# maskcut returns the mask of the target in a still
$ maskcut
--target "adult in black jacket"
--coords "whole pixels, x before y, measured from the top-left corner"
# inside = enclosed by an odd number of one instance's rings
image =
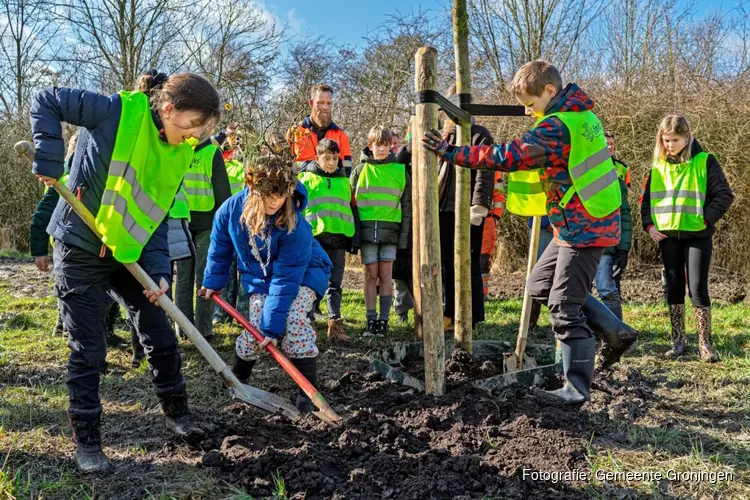
[[[455,292],[454,251],[455,217],[456,166],[443,160],[439,166],[439,217],[444,293],[444,324],[447,330],[452,328],[455,312]],[[481,252],[484,220],[493,206],[494,171],[472,169],[470,173],[472,193],[471,206],[470,250],[471,254],[472,316],[472,326],[484,320],[484,298],[481,268]],[[494,144],[494,140],[487,128],[472,123],[471,132],[471,146]],[[451,143],[455,144],[455,124],[446,119],[443,136]]]
[[[667,281],[667,300],[670,312],[673,346],[667,353],[668,358],[675,359],[682,355],[686,341],[684,319],[686,273],[699,339],[699,352],[702,359],[708,362],[718,361],[712,347],[711,308],[708,287],[708,276],[712,251],[712,237],[717,223],[733,203],[734,196],[716,157],[710,154],[706,157],[700,144],[693,137],[687,119],[681,115],[667,115],[660,124],[656,142],[654,165],[646,178],[641,203],[641,215],[643,228],[660,247]],[[701,183],[705,177],[705,192],[699,192]],[[659,180],[655,186],[654,176]]]

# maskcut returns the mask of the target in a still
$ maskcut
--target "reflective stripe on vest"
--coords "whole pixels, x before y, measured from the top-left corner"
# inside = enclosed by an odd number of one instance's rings
[[[200,212],[208,212],[212,210],[215,204],[213,186],[211,181],[213,160],[216,152],[218,148],[214,144],[209,144],[194,153],[194,156],[188,171],[185,175],[183,184],[189,207],[191,211]]]
[[[707,153],[700,153],[687,162],[676,164],[670,164],[663,160],[657,161],[651,169],[650,178],[650,209],[653,220],[658,230],[663,231],[675,230],[684,231],[699,231],[705,229],[704,214],[704,208],[707,185]]]
[[[233,195],[242,190],[245,185],[245,170],[244,165],[241,161],[235,160],[230,160],[225,163],[230,185],[231,194]]]
[[[559,203],[563,209],[576,192],[584,207],[591,216],[601,218],[610,214],[621,207],[621,193],[617,173],[609,152],[601,123],[594,113],[588,110],[581,112],[563,112],[546,115],[543,119],[554,116],[561,120],[570,132],[571,141],[570,154],[568,160],[570,177],[574,184],[567,191]]]
[[[186,219],[190,222],[190,211],[187,196],[182,185],[175,196],[174,202],[169,212],[169,217],[172,219]]]
[[[366,163],[359,176],[355,195],[361,221],[401,222],[402,216],[400,200],[406,185],[406,176],[404,164],[395,163],[374,165]]]
[[[123,263],[131,263],[137,261],[145,244],[163,220],[171,206],[183,177],[189,166],[192,155],[191,147],[184,143],[175,147],[161,140],[153,121],[148,97],[144,93],[122,91],[121,95],[122,109],[105,188],[95,220],[96,227],[102,235],[102,241],[112,252],[116,260]]]
[[[546,205],[547,197],[540,180],[540,170],[533,170],[529,171],[522,171],[510,172],[508,176],[508,194],[506,202],[506,207],[511,213],[527,217],[532,216],[542,216],[547,214]]]
[[[308,191],[308,204],[303,213],[307,221],[311,224],[314,236],[324,233],[339,234],[349,237],[353,236],[355,231],[353,213],[351,209],[351,188],[347,177],[324,177],[312,172],[303,172],[297,176]]]

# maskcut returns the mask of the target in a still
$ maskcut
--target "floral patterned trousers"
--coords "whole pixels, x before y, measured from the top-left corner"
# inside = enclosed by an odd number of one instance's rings
[[[319,352],[316,343],[317,334],[313,327],[309,314],[313,307],[317,294],[307,286],[301,286],[298,293],[289,310],[286,320],[285,334],[281,341],[281,350],[289,358],[310,358],[318,356]],[[236,340],[236,352],[240,358],[247,361],[255,360],[259,357],[255,350],[256,343],[251,334],[244,330]],[[259,330],[264,305],[267,298],[266,294],[256,294],[251,295],[249,299],[249,311],[248,320],[255,328]]]

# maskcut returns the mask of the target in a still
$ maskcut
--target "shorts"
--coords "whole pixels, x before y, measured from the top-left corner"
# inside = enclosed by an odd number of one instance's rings
[[[387,262],[393,262],[396,260],[397,252],[397,245],[390,244],[370,243],[363,243],[360,249],[362,264],[367,265],[380,261]]]

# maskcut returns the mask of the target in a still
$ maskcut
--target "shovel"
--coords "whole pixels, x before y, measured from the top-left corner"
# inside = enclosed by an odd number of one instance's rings
[[[282,397],[242,383],[238,380],[231,370],[190,321],[177,307],[167,295],[161,295],[158,299],[158,303],[177,324],[212,367],[221,377],[233,396],[245,402],[274,414],[280,413],[295,421],[302,417],[296,407]],[[93,215],[71,192],[64,184],[56,180],[52,186],[94,233],[100,240],[102,236],[96,228]],[[126,268],[146,290],[157,292],[160,288],[143,269],[138,263],[123,264]],[[27,141],[22,141],[15,144],[14,149],[18,154],[26,157],[33,162],[35,153],[32,145]]]
[[[329,423],[334,423],[340,420],[339,416],[328,404],[322,395],[275,345],[268,343],[265,348],[310,399],[320,412],[313,412],[318,418]],[[261,343],[265,337],[258,330],[254,328],[246,318],[216,293],[211,295],[211,299],[234,319],[247,331],[252,335],[256,342]]]

